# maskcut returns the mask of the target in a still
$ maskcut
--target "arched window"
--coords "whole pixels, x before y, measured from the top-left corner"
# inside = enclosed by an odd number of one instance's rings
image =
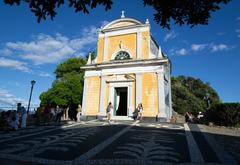
[[[123,60],[130,59],[130,55],[125,51],[122,51],[118,52],[115,58],[115,60]]]

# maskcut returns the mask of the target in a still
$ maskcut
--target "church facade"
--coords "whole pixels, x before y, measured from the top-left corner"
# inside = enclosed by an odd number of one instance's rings
[[[90,55],[86,65],[80,68],[85,70],[84,85],[82,105],[82,114],[83,118],[97,118],[101,119],[106,116],[106,108],[109,102],[113,103],[114,109],[112,113],[113,118],[126,118],[131,117],[134,110],[140,102],[143,106],[142,118],[157,118],[161,121],[169,121],[172,115],[171,96],[171,81],[170,77],[171,69],[171,64],[169,59],[162,53],[161,48],[152,37],[150,33],[150,25],[148,20],[144,23],[132,18],[126,18],[123,12],[121,18],[113,21],[109,23],[100,29],[98,35],[98,45],[96,58],[92,61]]]

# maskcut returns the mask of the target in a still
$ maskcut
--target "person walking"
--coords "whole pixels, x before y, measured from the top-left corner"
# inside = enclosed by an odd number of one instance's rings
[[[76,108],[77,112],[77,116],[76,114],[77,122],[80,122],[80,118],[82,109],[80,104],[79,103],[77,110]]]
[[[113,107],[111,102],[109,102],[109,103],[106,110],[108,123],[110,124],[111,122],[111,114],[113,110]]]

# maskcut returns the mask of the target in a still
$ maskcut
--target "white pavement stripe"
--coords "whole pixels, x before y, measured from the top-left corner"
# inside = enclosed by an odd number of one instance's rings
[[[135,121],[135,122],[123,129],[119,132],[109,138],[98,145],[82,155],[77,158],[73,161],[73,164],[78,164],[82,162],[80,161],[86,160],[92,157],[101,151],[109,145],[114,141],[119,138],[119,137],[130,129],[140,121]]]
[[[194,139],[190,129],[188,125],[188,124],[185,123],[184,126],[186,134],[188,144],[189,152],[190,152],[191,160],[194,163],[204,163],[204,160],[200,151]]]
[[[81,125],[81,123],[76,123],[68,125],[67,125],[55,128],[42,131],[30,134],[22,135],[23,136],[18,136],[11,138],[0,140],[0,143],[12,140],[17,140],[15,139],[23,138],[36,135],[49,132],[60,129],[71,127],[78,125]],[[94,121],[97,120],[95,119],[88,122]]]

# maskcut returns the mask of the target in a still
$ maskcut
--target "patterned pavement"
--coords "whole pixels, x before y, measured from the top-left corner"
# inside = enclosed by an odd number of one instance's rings
[[[9,164],[13,165],[28,164],[68,164],[115,165],[137,164],[141,165],[179,164],[236,164],[231,160],[226,161],[221,159],[217,153],[202,134],[196,130],[197,125],[178,124],[178,125],[155,123],[150,123],[135,121],[115,121],[110,124],[100,121],[94,120],[92,121],[76,123],[60,126],[44,126],[34,127],[14,132],[6,133],[0,132],[0,164]]]

